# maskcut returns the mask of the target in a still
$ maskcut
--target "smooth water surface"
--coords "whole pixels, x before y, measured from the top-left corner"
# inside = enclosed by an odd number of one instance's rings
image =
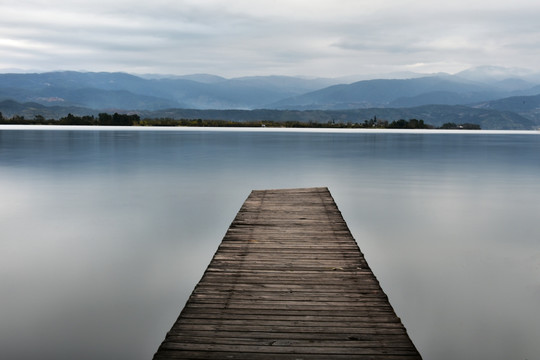
[[[341,132],[229,131],[181,129],[95,130],[8,130],[0,128],[0,358],[21,360],[150,359],[174,321],[218,246],[231,221],[252,189],[328,186],[366,258],[423,357],[428,360],[461,359],[540,359],[540,139],[539,134]]]

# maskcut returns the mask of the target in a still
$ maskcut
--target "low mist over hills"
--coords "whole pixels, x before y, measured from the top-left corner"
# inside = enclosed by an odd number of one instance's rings
[[[489,111],[490,123],[484,124],[482,128],[535,128],[540,126],[540,75],[523,70],[494,67],[481,67],[464,71],[455,75],[439,74],[424,76],[417,74],[405,74],[410,78],[351,81],[355,78],[340,79],[275,76],[243,77],[230,79],[208,74],[197,74],[181,76],[151,75],[138,76],[122,73],[58,72],[31,74],[0,74],[0,111],[5,116],[41,113],[45,117],[61,116],[68,112],[79,114],[92,114],[100,112],[135,112],[149,116],[176,112],[170,109],[219,110],[244,110],[261,109],[291,111],[296,110],[307,110],[342,111],[368,109],[374,116],[377,109],[396,118],[419,117],[423,114],[408,109],[430,106],[432,110],[438,106],[445,119],[454,117],[457,123],[465,112],[473,114],[477,111]],[[485,123],[485,118],[471,116],[470,122]],[[423,115],[424,120],[428,121],[435,110]],[[453,109],[453,115],[448,115],[449,109]],[[440,122],[434,118],[431,123]]]

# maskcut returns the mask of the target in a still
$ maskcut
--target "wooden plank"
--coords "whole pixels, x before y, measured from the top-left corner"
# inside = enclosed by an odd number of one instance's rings
[[[263,338],[250,338],[230,336],[227,332],[218,337],[200,336],[183,336],[179,337],[171,336],[170,341],[175,343],[184,344],[196,343],[205,344],[212,343],[226,345],[248,345],[265,346],[269,345],[276,346],[280,345],[285,346],[292,346],[297,348],[302,347],[309,347],[313,348],[322,347],[326,347],[355,348],[359,347],[368,348],[380,346],[381,342],[372,341],[368,340],[361,341],[348,339],[344,340],[334,340],[314,341],[307,339],[289,339],[273,340],[269,342]],[[382,341],[386,346],[408,348],[410,343],[397,340],[390,339]]]
[[[201,280],[197,285],[177,320],[156,353],[154,359],[345,359],[422,359],[360,251],[327,188],[252,191],[227,231],[224,238]]]
[[[390,355],[386,354],[382,355],[362,355],[358,357],[352,357],[350,353],[346,355],[338,354],[329,355],[327,354],[313,354],[305,355],[292,353],[288,354],[284,354],[264,353],[223,352],[215,351],[209,352],[176,350],[172,351],[163,349],[161,354],[156,355],[156,359],[195,359],[218,360],[228,359],[235,360],[266,360],[270,359],[289,360],[348,360],[352,359],[373,360],[391,360],[418,359],[414,355],[407,357],[403,355]]]
[[[276,356],[283,353],[288,354],[294,353],[297,354],[324,354],[333,355],[338,354],[361,355],[384,355],[388,354],[395,355],[404,355],[409,356],[415,353],[408,347],[381,347],[379,346],[366,348],[360,347],[328,347],[330,346],[320,347],[308,346],[300,347],[287,345],[267,344],[262,346],[254,345],[223,344],[209,343],[202,344],[198,343],[193,343],[171,342],[173,341],[164,343],[163,348],[169,350],[208,351],[228,351],[244,353],[267,353],[270,349]]]

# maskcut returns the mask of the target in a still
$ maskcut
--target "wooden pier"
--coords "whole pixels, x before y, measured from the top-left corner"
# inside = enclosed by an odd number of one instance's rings
[[[243,205],[230,227],[202,278],[194,290],[176,322],[155,354],[154,359],[345,359],[422,359],[361,253],[327,188],[296,189],[253,191]]]

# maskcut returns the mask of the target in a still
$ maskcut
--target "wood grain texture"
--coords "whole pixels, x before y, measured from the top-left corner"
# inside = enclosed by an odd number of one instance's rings
[[[359,249],[327,188],[294,189],[253,191],[240,209],[202,278],[195,288],[179,317],[154,356],[155,360],[176,359],[422,359]]]

